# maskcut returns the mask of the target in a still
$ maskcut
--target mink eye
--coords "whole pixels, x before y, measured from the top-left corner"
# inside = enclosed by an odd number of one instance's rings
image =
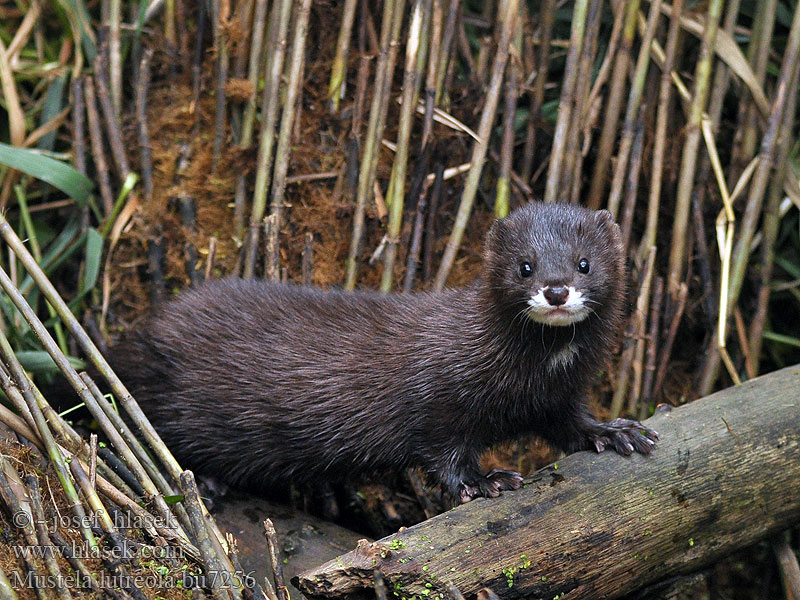
[[[531,264],[526,261],[521,263],[519,269],[519,273],[522,278],[526,278],[531,276],[533,274],[533,270]]]
[[[590,270],[590,266],[589,261],[585,258],[581,258],[578,263],[578,264],[577,268],[579,272],[583,274],[587,274]]]

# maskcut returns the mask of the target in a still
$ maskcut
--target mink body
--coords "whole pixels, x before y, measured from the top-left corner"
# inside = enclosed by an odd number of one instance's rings
[[[167,303],[115,347],[111,362],[177,457],[184,465],[231,483],[257,487],[285,481],[315,481],[417,465],[437,478],[447,492],[462,501],[520,487],[522,476],[510,470],[481,474],[478,457],[494,444],[535,433],[565,452],[610,446],[622,454],[649,453],[658,434],[633,421],[597,422],[585,404],[585,390],[606,362],[621,323],[625,289],[624,262],[618,227],[605,210],[597,212],[572,206],[531,204],[494,223],[487,236],[482,274],[472,286],[435,293],[384,295],[378,293],[329,291],[253,280],[225,279],[204,284]]]

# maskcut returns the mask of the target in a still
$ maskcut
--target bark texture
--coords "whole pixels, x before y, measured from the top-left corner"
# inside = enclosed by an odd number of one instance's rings
[[[612,453],[578,452],[531,475],[523,489],[492,499],[481,498],[372,544],[362,540],[355,550],[300,575],[295,584],[309,597],[339,598],[372,588],[374,568],[382,571],[390,591],[402,598],[448,598],[447,589],[452,583],[468,598],[487,585],[504,598],[582,599],[615,598],[671,576],[691,572],[800,520],[800,367],[795,365],[650,418],[646,424],[660,433],[661,439],[651,455],[622,457]]]

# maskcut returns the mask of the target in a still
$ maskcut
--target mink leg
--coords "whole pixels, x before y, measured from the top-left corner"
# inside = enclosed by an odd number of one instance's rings
[[[511,470],[497,469],[493,469],[477,481],[477,486],[480,490],[480,495],[486,497],[495,497],[499,496],[500,492],[519,489],[522,485],[523,479],[520,473]]]
[[[628,456],[635,451],[642,454],[649,454],[655,446],[655,442],[659,437],[658,433],[633,420],[618,418],[610,422],[604,423],[595,421],[588,426],[588,438],[598,452],[602,452],[607,447],[612,447],[617,453]]]
[[[462,504],[470,501],[477,497],[482,497],[493,498],[499,496],[501,491],[506,491],[519,489],[522,485],[523,481],[521,474],[510,470],[494,469],[485,475],[481,475],[467,481],[462,481],[458,487],[457,494],[454,495]]]
[[[659,437],[658,433],[636,421],[619,418],[607,423],[597,421],[584,406],[577,406],[571,418],[564,418],[563,414],[559,423],[551,423],[540,432],[552,444],[567,453],[592,449],[601,452],[608,448],[613,448],[617,453],[627,456],[634,452],[649,454],[655,446],[655,442]]]
[[[469,464],[456,469],[447,469],[439,472],[439,477],[446,492],[457,502],[466,503],[477,497],[484,497],[491,498],[499,496],[501,491],[514,490],[521,488],[523,478],[519,473],[510,470],[494,469],[484,475],[480,473],[477,458]]]

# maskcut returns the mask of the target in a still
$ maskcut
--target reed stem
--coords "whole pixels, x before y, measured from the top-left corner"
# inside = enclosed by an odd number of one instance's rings
[[[485,103],[478,129],[478,138],[473,147],[470,169],[461,199],[455,223],[434,283],[434,290],[443,289],[458,251],[470,215],[488,148],[490,135],[502,89],[502,80],[509,54],[509,47],[514,34],[515,20],[518,9],[518,0],[507,0],[500,24],[501,32],[496,54],[492,65],[490,83],[488,87]]]
[[[674,301],[677,295],[685,267],[688,218],[691,204],[691,197],[701,137],[701,121],[708,97],[711,71],[719,21],[724,0],[710,0],[699,59],[696,66],[694,79],[695,85],[686,132],[686,138],[684,142],[675,204],[667,280],[667,291]]]
[[[393,165],[387,202],[390,211],[387,232],[387,243],[384,252],[384,266],[379,290],[387,294],[392,288],[394,265],[403,217],[405,185],[411,130],[416,106],[415,97],[418,93],[421,80],[418,61],[418,56],[421,50],[423,23],[423,8],[424,0],[415,0],[413,5],[407,45],[400,118],[398,133],[397,150]]]

